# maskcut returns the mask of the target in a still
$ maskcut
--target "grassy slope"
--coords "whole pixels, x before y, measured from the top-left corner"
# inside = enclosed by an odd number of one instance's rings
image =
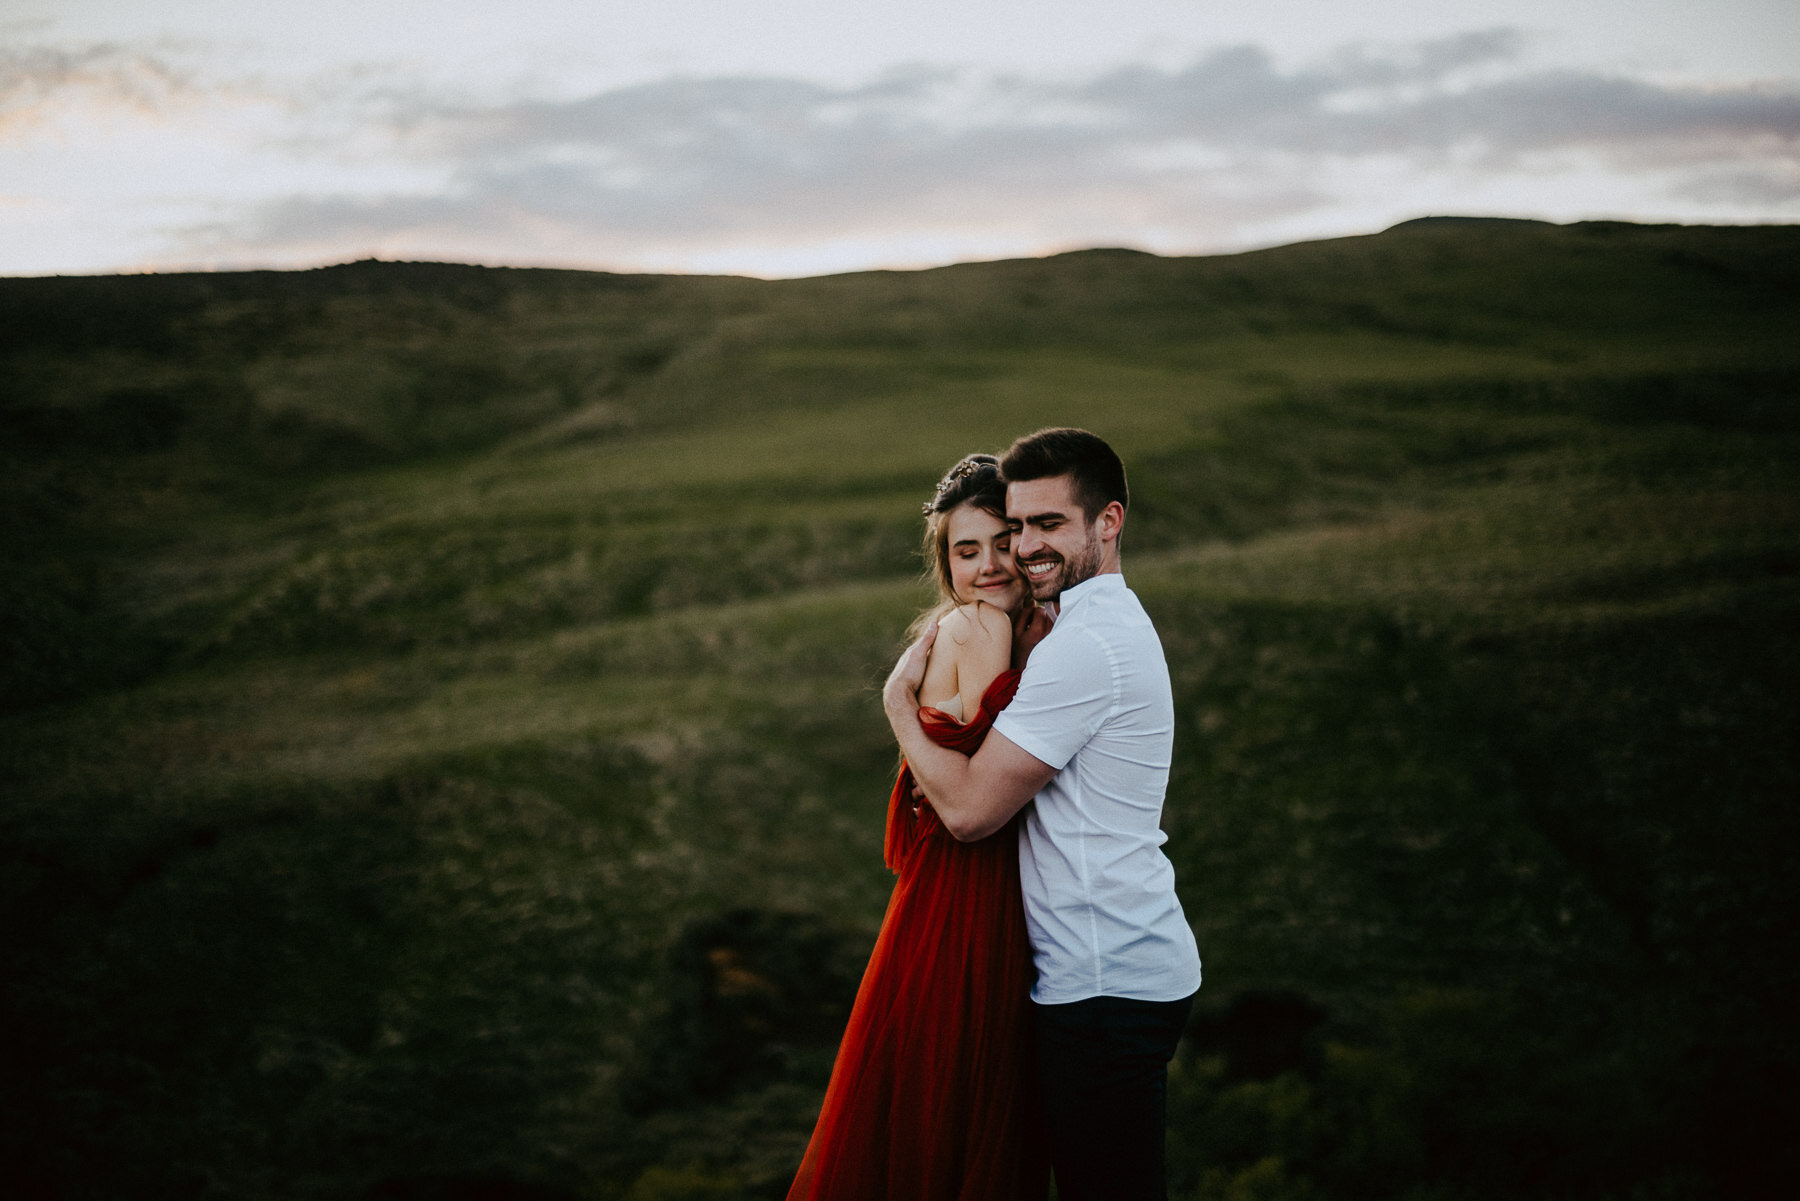
[[[1702,1195],[1764,1169],[1794,1051],[1782,1007],[1796,984],[1783,849],[1795,834],[1796,309],[1796,231],[1440,223],[1226,258],[1169,260],[1122,252],[774,283],[366,264],[302,274],[0,282],[6,366],[6,837],[12,1021],[37,1039],[8,1053],[7,1154],[69,1195],[420,1195],[490,1177],[603,1197],[780,1195],[888,888],[878,849],[890,749],[871,695],[922,592],[908,574],[917,502],[944,463],[1042,424],[1082,423],[1114,440],[1134,472],[1128,572],[1164,631],[1183,725],[1166,825],[1210,983],[1172,1084],[1176,1196]]]

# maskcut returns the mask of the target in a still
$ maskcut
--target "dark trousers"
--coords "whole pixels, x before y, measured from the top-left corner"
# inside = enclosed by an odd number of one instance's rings
[[[1040,1094],[1049,1135],[1058,1201],[1166,1201],[1165,1142],[1167,1067],[1189,1018],[1193,997],[1173,1002],[1151,1002],[1103,996],[1063,1005],[1032,1005]]]

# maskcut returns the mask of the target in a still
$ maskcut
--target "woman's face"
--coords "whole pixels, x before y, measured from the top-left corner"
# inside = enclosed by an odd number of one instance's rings
[[[946,556],[954,598],[959,604],[983,600],[1010,614],[1018,610],[1025,598],[1025,583],[1012,557],[1010,531],[1003,520],[967,501],[948,513]]]

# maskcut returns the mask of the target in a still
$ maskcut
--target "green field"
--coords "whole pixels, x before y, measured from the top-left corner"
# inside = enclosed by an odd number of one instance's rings
[[[1120,251],[781,282],[366,262],[310,272],[0,280],[0,742],[4,972],[0,1176],[18,1197],[657,1201],[782,1197],[811,1126],[843,1019],[891,886],[879,850],[894,753],[875,691],[919,606],[918,508],[946,464],[1046,424],[1082,424],[1113,441],[1132,473],[1124,568],[1161,629],[1175,683],[1179,742],[1164,826],[1208,980],[1171,1078],[1171,1195],[1179,1201],[1751,1198],[1796,1170],[1800,889],[1787,865],[1800,825],[1800,230],[1432,220],[1370,236],[1190,260]]]

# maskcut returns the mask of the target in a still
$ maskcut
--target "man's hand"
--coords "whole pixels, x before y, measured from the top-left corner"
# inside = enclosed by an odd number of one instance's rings
[[[916,710],[918,706],[918,693],[923,681],[929,656],[939,628],[935,622],[928,627],[920,638],[903,654],[891,673],[884,687],[884,703],[889,709]]]

